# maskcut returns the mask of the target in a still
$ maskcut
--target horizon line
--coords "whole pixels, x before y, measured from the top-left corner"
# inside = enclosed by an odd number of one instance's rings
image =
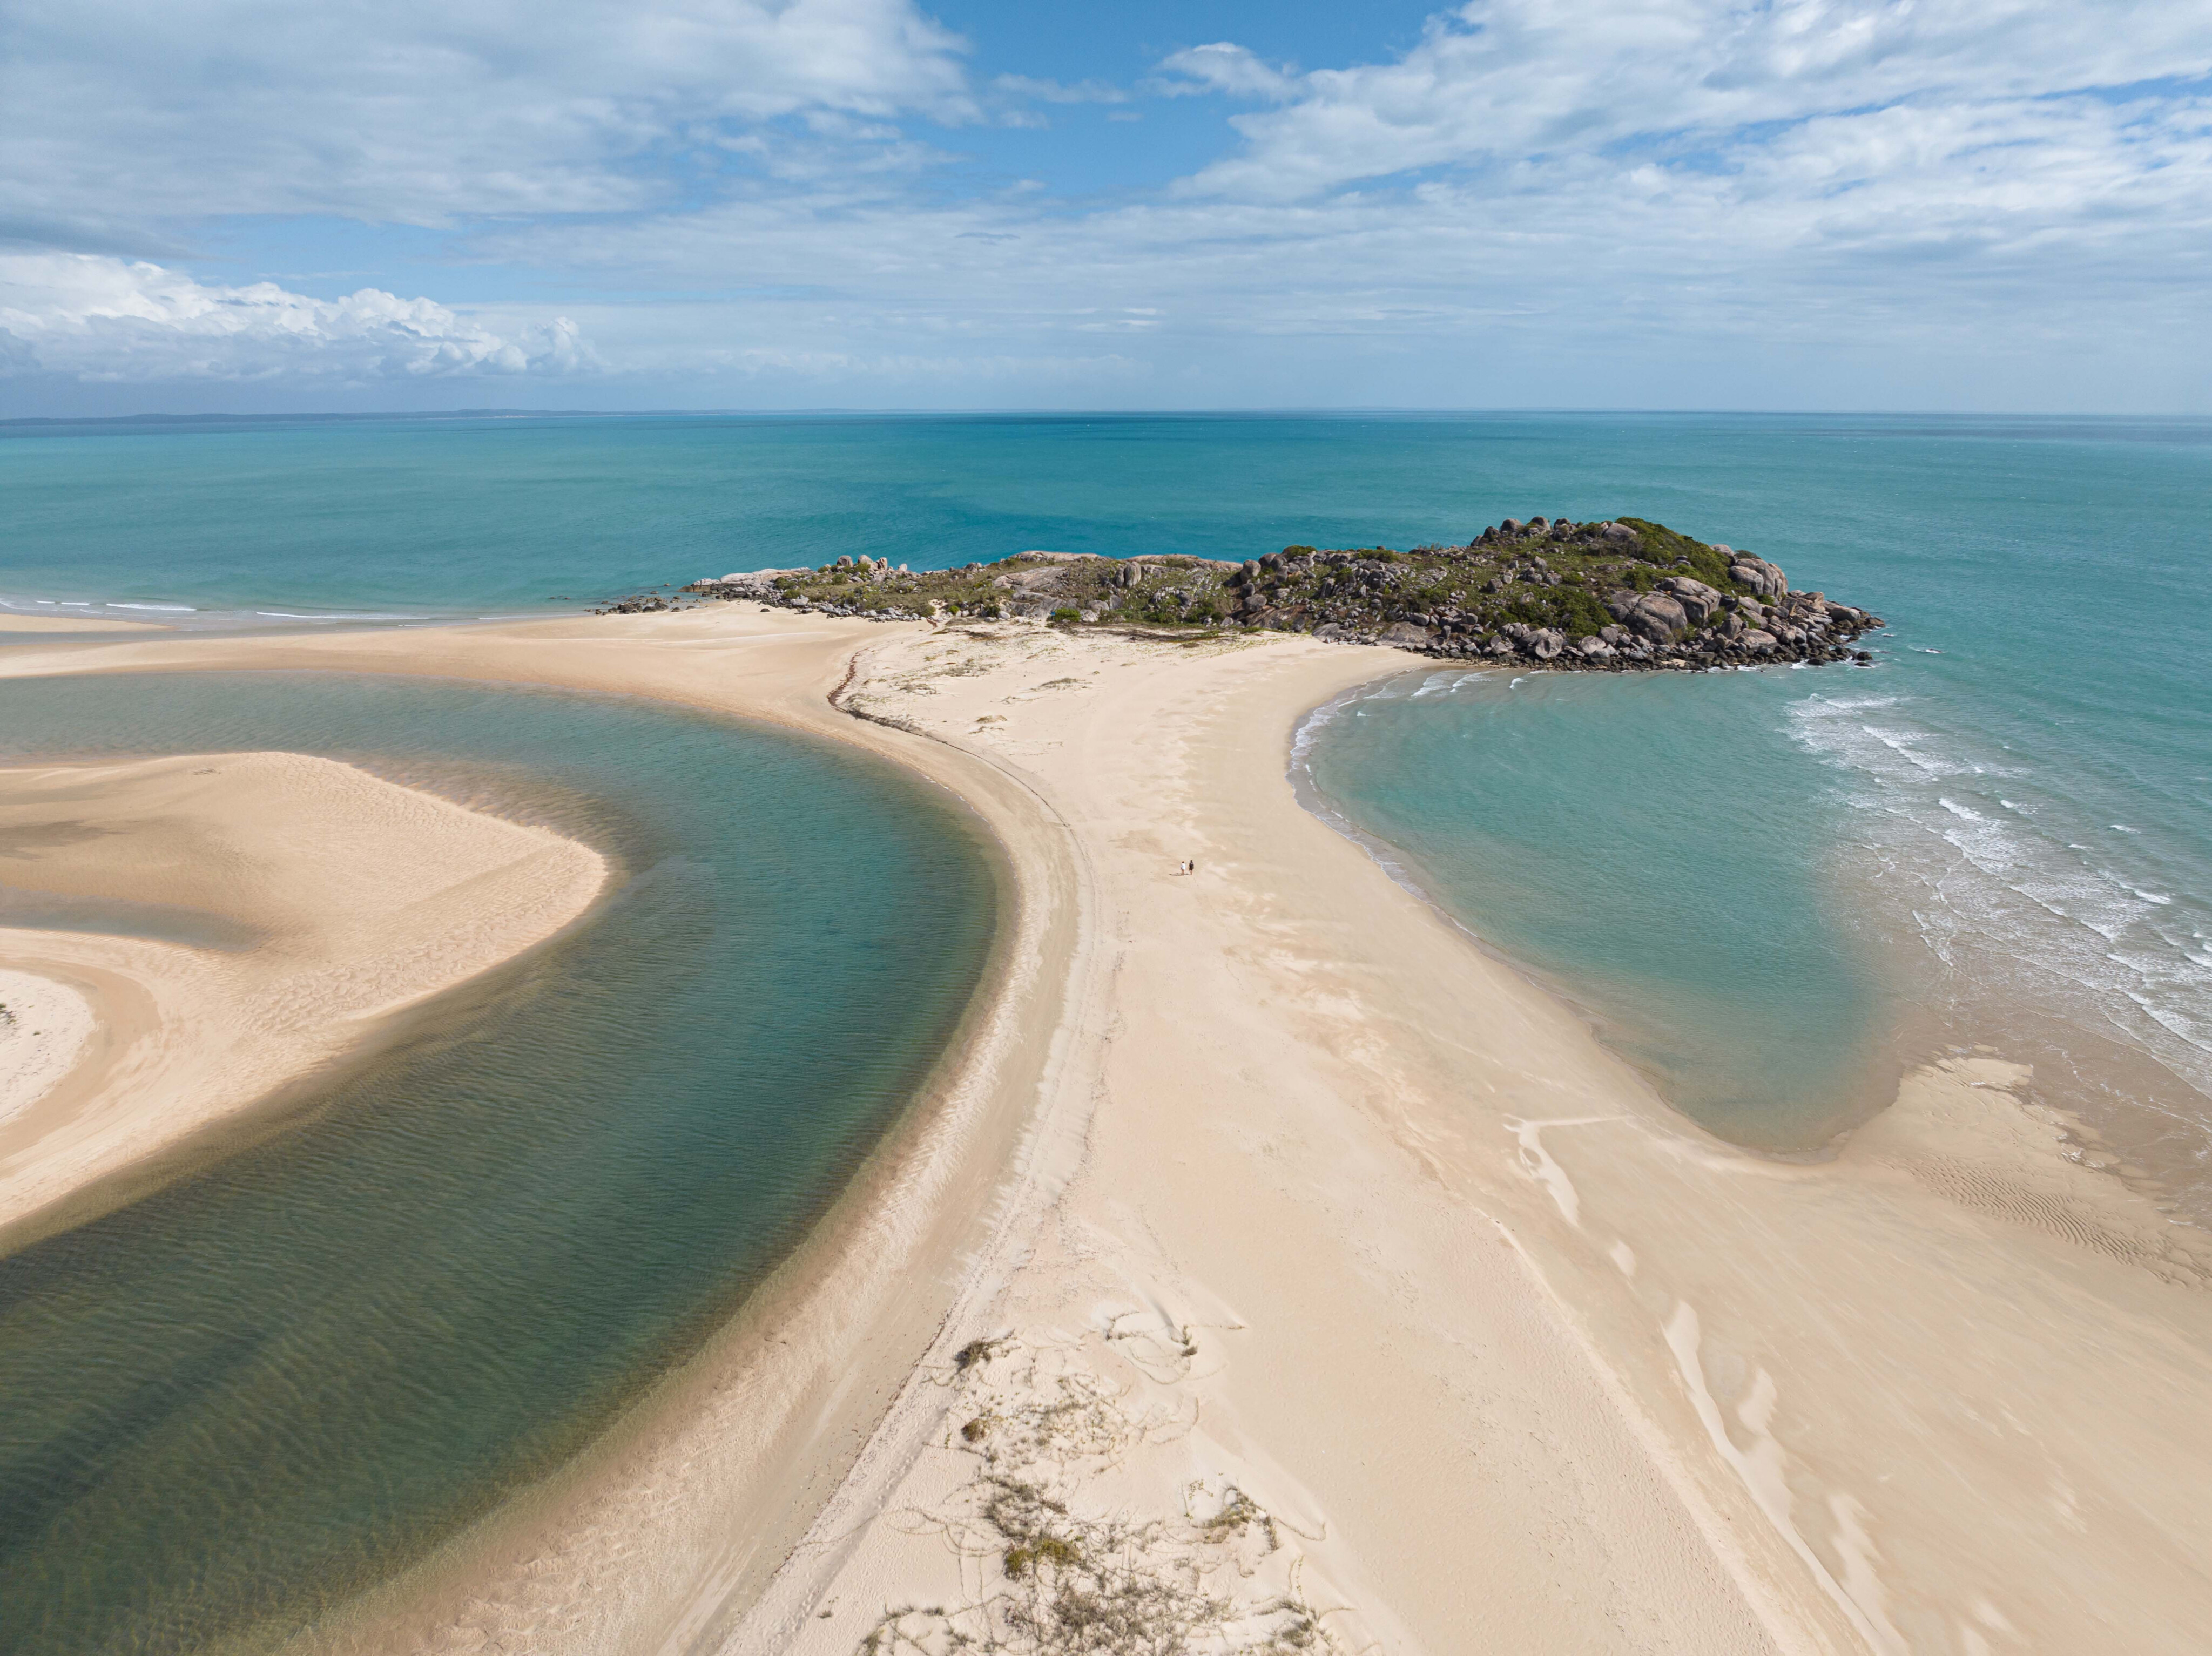
[[[719,418],[866,417],[990,418],[1194,418],[1355,417],[1382,416],[1542,416],[1844,418],[2212,422],[2212,413],[1999,411],[1962,409],[1464,406],[1376,405],[1254,406],[1188,409],[1007,407],[972,409],[917,406],[878,408],[823,405],[778,408],[552,409],[487,408],[374,410],[281,410],[0,416],[0,428],[60,425],[161,425],[288,421],[468,420],[497,418]]]

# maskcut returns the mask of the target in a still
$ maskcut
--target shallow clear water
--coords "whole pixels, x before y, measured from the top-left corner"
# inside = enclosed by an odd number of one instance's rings
[[[2212,559],[2212,427],[2188,424],[1693,421],[1664,435],[1589,436],[1581,458],[1608,480],[1640,454],[1652,480],[1638,488],[1609,482],[1600,510],[1637,510],[1777,558],[1796,581],[1874,608],[1892,620],[1874,670],[1775,670],[1674,678],[1421,675],[1339,711],[1310,732],[1312,778],[1348,820],[1404,849],[1422,887],[1490,941],[1561,982],[1689,1113],[1743,1143],[1804,1148],[1885,1099],[1896,1066],[1977,1044],[2033,1064],[2043,1097],[2075,1110],[2172,1186],[2194,1217],[2212,1216],[2212,676],[2203,665],[2203,596]],[[1528,498],[1589,501],[1565,443]]]
[[[1742,416],[441,420],[191,428],[0,428],[0,599],[52,614],[61,599],[337,614],[511,613],[729,570],[868,552],[925,568],[1031,549],[1248,555],[1280,545],[1455,541],[1507,514],[1644,515],[1778,559],[1795,579],[1890,617],[1875,670],[1458,682],[1424,672],[1319,729],[1309,757],[1335,809],[1396,846],[1431,894],[1485,937],[1561,983],[1682,1107],[1747,1143],[1808,1145],[1879,1100],[1897,1065],[1979,1041],[2033,1063],[2045,1096],[2082,1111],[2212,1217],[2212,678],[2203,665],[2212,423]],[[544,1053],[600,1083],[570,1133],[526,1147],[557,1224],[535,1236],[559,1271],[583,1267],[570,1240],[659,1212],[658,1148],[709,1131],[689,1103],[756,1074],[787,1099],[837,1095],[795,1053],[857,1061],[839,1042],[885,1029],[888,1077],[945,1028],[892,963],[855,996],[782,923],[836,913],[816,844],[842,846],[847,812],[805,767],[749,793],[745,760],[709,761],[659,713],[628,737],[575,737],[568,698],[536,747],[501,757],[500,720],[456,710],[418,724],[388,687],[335,682],[307,725],[434,778],[446,767],[660,847],[592,969],[526,981],[421,1055],[464,1068],[465,1107],[500,1119]],[[148,1622],[338,1587],[412,1543],[416,1520],[272,1527],[289,1551],[179,1556],[140,1580],[129,1562],[168,1502],[188,1526],[258,1501],[251,1469],[282,1459],[270,1445],[210,1427],[205,1495],[166,1461],[229,1396],[266,1399],[260,1361],[291,1338],[212,1313],[151,1390],[143,1435],[125,1387],[90,1437],[37,1436],[48,1472],[117,1493],[62,1497],[26,1543],[88,1649],[108,1600]],[[657,1358],[739,1292],[769,1243],[722,1253],[720,1198],[682,1182],[672,1228],[644,1251],[688,1288],[613,1343],[605,1374],[558,1305],[499,1331],[576,1389],[510,1405],[496,1384],[463,1392],[449,1425],[465,1471],[419,1507],[447,1523],[512,1472],[564,1454]],[[762,1111],[734,1187],[791,1236],[873,1131],[836,1113]],[[107,1359],[184,1266],[155,1251],[115,1280],[61,1248],[11,1310]],[[217,689],[142,732],[118,689],[0,687],[0,741],[72,743],[76,707],[109,708],[102,742],[215,745],[234,698]],[[775,941],[745,994],[708,993],[725,968],[693,968],[742,917]],[[433,1281],[495,1318],[504,1296],[465,1265],[482,1240],[465,1225]],[[396,1341],[420,1295],[404,1283],[343,1312]],[[343,1514],[379,1510],[374,1495],[337,1476],[295,1496]],[[260,704],[238,742],[312,746]],[[331,1443],[349,1405],[306,1393],[302,1404]],[[182,1204],[270,1200],[251,1182]],[[505,1189],[489,1166],[462,1162],[454,1176]],[[343,1344],[343,1318],[299,1336]]]
[[[961,1016],[988,951],[996,897],[976,832],[939,797],[885,766],[784,734],[643,701],[457,684],[300,675],[198,675],[0,682],[0,762],[28,755],[283,749],[332,755],[579,833],[620,858],[621,889],[573,933],[521,963],[445,999],[399,1048],[316,1094],[305,1116],[169,1187],[0,1261],[0,1648],[41,1653],[189,1651],[221,1635],[289,1625],[390,1570],[578,1448],[647,1383],[695,1348],[804,1232],[921,1083]]]
[[[1661,1080],[1672,1102],[1735,1141],[1786,1150],[1816,1146],[1866,1109],[1885,1079],[1881,1034],[1893,1016],[1881,961],[1831,879],[1842,842],[1844,785],[1818,777],[1813,798],[1796,792],[1808,765],[1782,724],[1781,676],[1452,673],[1401,679],[1343,700],[1309,723],[1302,760],[1324,804],[1364,833],[1408,882],[1600,1017],[1611,1040]],[[1728,745],[1723,795],[1710,749],[1717,736]]]

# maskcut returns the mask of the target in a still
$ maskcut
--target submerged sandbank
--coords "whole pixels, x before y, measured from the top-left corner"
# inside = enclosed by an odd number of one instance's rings
[[[1119,1523],[1136,1582],[1202,1580],[1249,1632],[1305,1619],[1351,1649],[2194,1649],[2212,1600],[2200,1495],[2212,1471],[2212,1318],[2195,1237],[2070,1155],[2063,1123],[2038,1112],[1999,1056],[1928,1072],[1829,1164],[1790,1166],[1729,1147],[1676,1116],[1566,1008],[1479,950],[1294,800],[1284,768],[1291,727],[1310,707],[1400,659],[1281,638],[1187,647],[1007,626],[930,632],[751,613],[718,611],[334,639],[149,642],[35,652],[4,670],[264,665],[428,672],[628,689],[785,720],[897,758],[971,799],[1003,842],[1019,896],[1006,970],[941,1101],[765,1322],[710,1351],[588,1465],[312,1642],[336,1648],[850,1650],[901,1606],[931,1605],[969,1630],[1049,1598]],[[982,1474],[1063,1506],[1062,1520],[992,1509]],[[984,1157],[1010,1111],[1028,1125],[1002,1183]],[[826,1499],[819,1520],[761,1597],[783,1544]]]
[[[87,1185],[157,1154],[354,1046],[383,1019],[507,959],[565,925],[592,901],[608,870],[597,851],[545,830],[500,820],[333,761],[300,755],[223,753],[112,764],[40,765],[0,769],[0,835],[10,889],[52,898],[157,905],[218,917],[256,940],[231,949],[85,931],[0,926],[0,961],[58,982],[97,1010],[70,1066],[0,1122],[0,1222],[15,1242]]]

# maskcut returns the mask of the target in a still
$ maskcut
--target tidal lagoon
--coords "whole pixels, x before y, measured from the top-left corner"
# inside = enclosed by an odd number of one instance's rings
[[[814,1221],[925,1081],[962,1018],[991,944],[994,881],[979,833],[948,800],[878,761],[776,731],[624,698],[336,676],[198,674],[18,681],[0,687],[9,759],[280,748],[334,756],[583,837],[617,860],[618,883],[568,935],[413,1014],[404,1038],[349,1072],[299,1089],[264,1131],[163,1189],[0,1259],[0,1646],[26,1652],[175,1651],[276,1637],[375,1581],[568,1458],[720,1325]]]

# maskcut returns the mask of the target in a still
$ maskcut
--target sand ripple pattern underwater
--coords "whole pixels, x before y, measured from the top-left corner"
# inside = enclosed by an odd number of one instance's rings
[[[30,681],[0,685],[8,755],[283,749],[329,754],[580,834],[620,859],[620,889],[563,940],[442,1000],[400,1048],[321,1092],[311,1113],[274,1137],[114,1213],[0,1260],[0,1647],[28,1653],[185,1652],[235,1637],[255,1647],[377,1579],[568,1456],[717,1326],[815,1219],[921,1083],[960,1020],[988,949],[996,896],[976,830],[940,797],[877,761],[784,734],[636,701],[463,685],[285,674]]]

